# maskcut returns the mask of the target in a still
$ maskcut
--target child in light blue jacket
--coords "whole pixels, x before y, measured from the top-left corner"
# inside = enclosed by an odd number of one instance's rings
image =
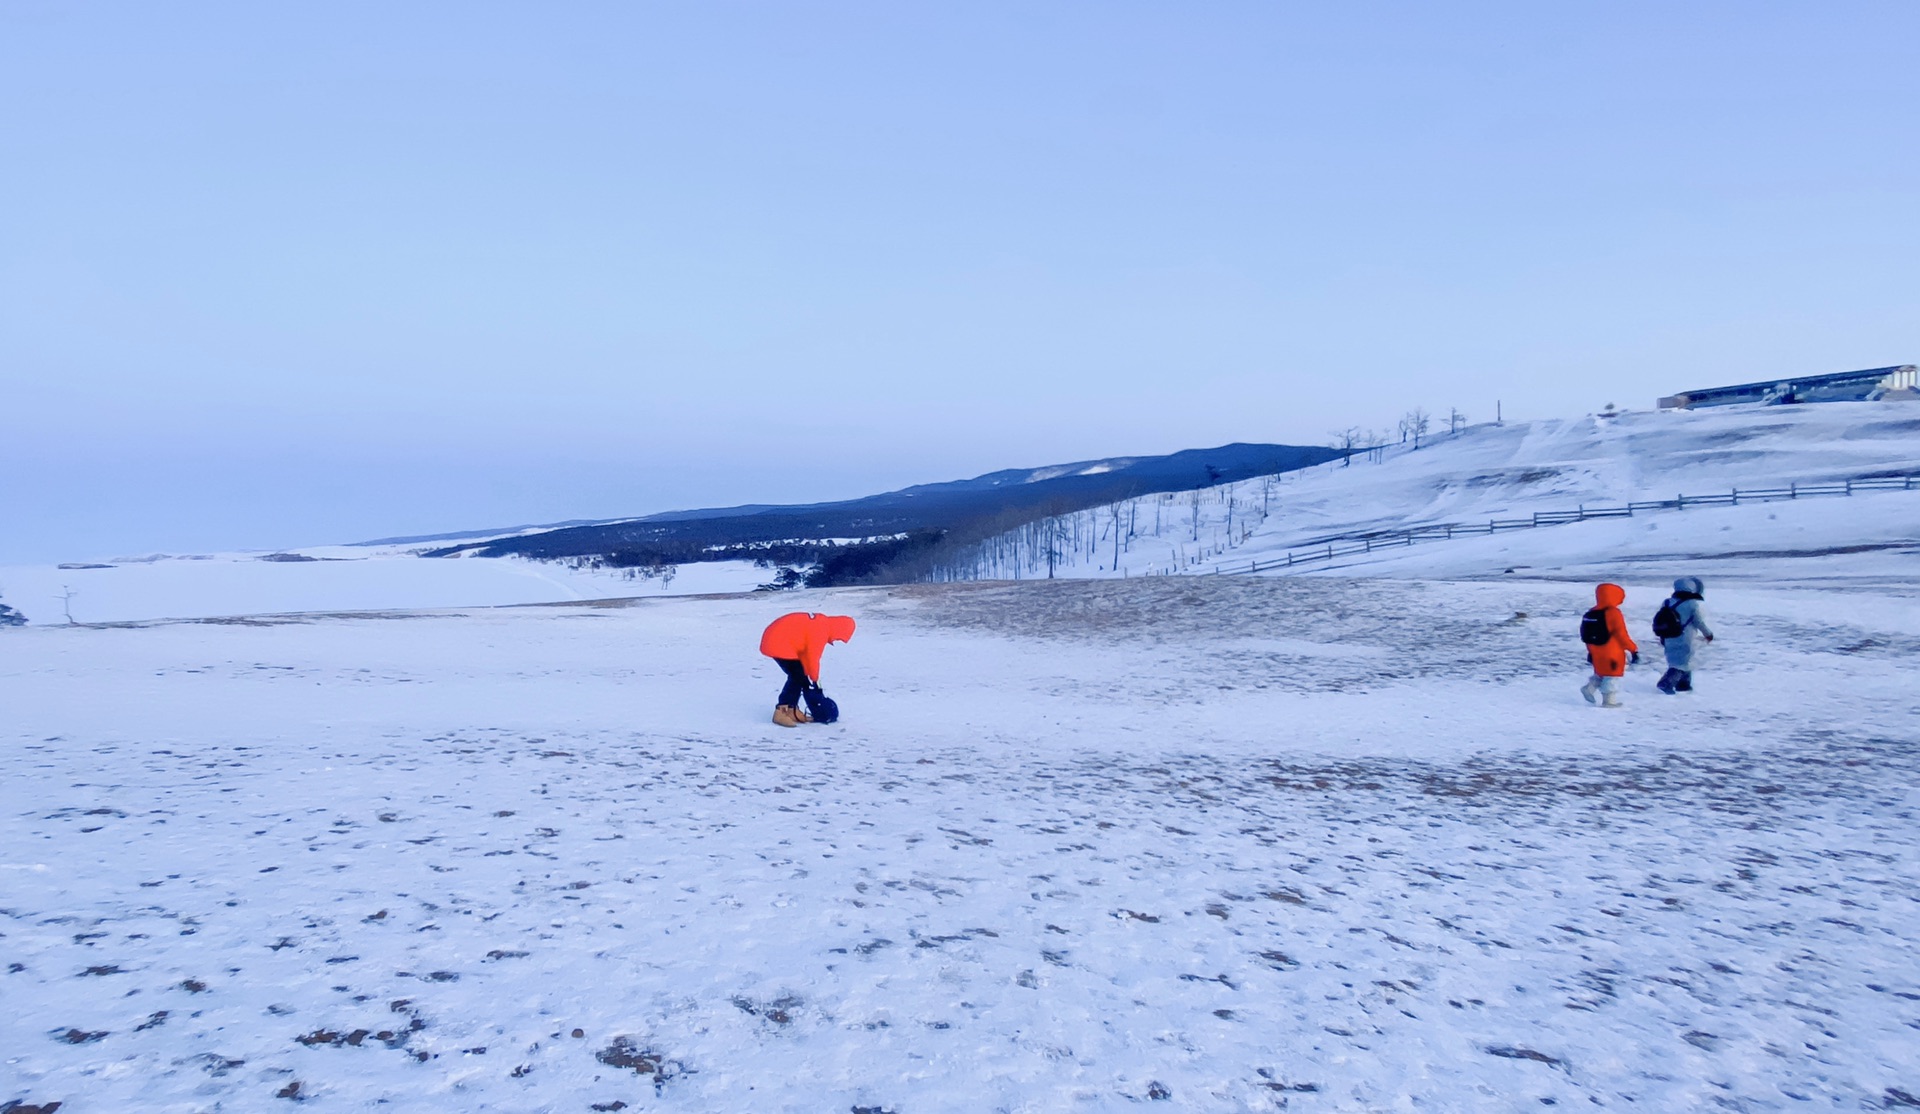
[[[1692,691],[1691,677],[1695,644],[1700,640],[1711,642],[1714,636],[1706,621],[1703,607],[1704,585],[1698,577],[1681,577],[1674,582],[1674,593],[1662,604],[1662,613],[1671,609],[1678,624],[1678,633],[1661,635],[1661,641],[1668,668],[1656,685],[1659,690],[1667,694]],[[1660,626],[1657,616],[1656,629]]]

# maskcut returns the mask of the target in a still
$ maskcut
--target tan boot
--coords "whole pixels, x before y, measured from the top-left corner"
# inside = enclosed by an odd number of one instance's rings
[[[797,705],[792,708],[793,715],[798,724],[807,724],[813,722],[812,717],[805,711],[803,707]]]
[[[795,715],[795,708],[785,705],[779,705],[773,712],[772,723],[784,727],[798,727],[799,721]]]

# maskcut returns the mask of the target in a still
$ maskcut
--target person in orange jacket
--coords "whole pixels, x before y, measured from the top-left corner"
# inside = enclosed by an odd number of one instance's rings
[[[1617,679],[1623,676],[1629,661],[1635,664],[1639,661],[1638,647],[1630,635],[1626,622],[1619,608],[1625,599],[1625,590],[1615,583],[1601,583],[1595,590],[1596,606],[1584,615],[1580,632],[1592,667],[1592,675],[1580,691],[1588,703],[1599,703],[1609,708],[1622,706],[1617,691]]]
[[[797,612],[780,616],[764,630],[759,651],[774,660],[785,673],[786,681],[779,695],[773,717],[774,724],[790,727],[811,721],[809,715],[797,704],[804,691],[818,691],[822,653],[830,643],[849,641],[856,628],[852,617]]]

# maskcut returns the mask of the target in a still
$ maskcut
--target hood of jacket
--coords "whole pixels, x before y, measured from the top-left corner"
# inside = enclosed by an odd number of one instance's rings
[[[1673,586],[1676,593],[1684,592],[1703,598],[1704,594],[1704,585],[1701,579],[1689,576],[1676,579]]]
[[[1596,605],[1603,608],[1619,606],[1625,601],[1625,589],[1614,583],[1602,583],[1596,587],[1595,592]]]
[[[848,642],[855,632],[855,620],[849,616],[822,615],[822,624],[829,642]]]

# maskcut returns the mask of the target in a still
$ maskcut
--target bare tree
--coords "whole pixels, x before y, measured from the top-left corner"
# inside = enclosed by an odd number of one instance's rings
[[[1190,509],[1191,537],[1193,541],[1198,542],[1199,538],[1199,526],[1201,515],[1202,489],[1195,488],[1190,493]]]
[[[1413,439],[1413,447],[1417,451],[1430,426],[1431,416],[1424,408],[1416,407],[1405,414],[1401,421],[1403,441],[1410,432]]]
[[[70,601],[79,594],[66,585],[62,585],[63,593],[57,598],[61,600],[66,621],[69,625],[75,625],[75,621],[71,613]]]
[[[1448,416],[1449,434],[1456,434],[1467,422],[1466,416],[1454,407],[1450,407]]]
[[[1342,467],[1350,466],[1352,453],[1360,442],[1361,432],[1359,427],[1350,426],[1333,433],[1333,447],[1342,451]]]
[[[1044,543],[1048,579],[1055,578],[1057,568],[1065,555],[1062,551],[1063,544],[1074,544],[1077,550],[1077,539],[1071,537],[1071,532],[1065,516],[1069,513],[1064,503],[1056,500],[1049,507],[1050,514],[1043,527],[1041,539]],[[1078,520],[1077,514],[1072,525],[1077,528]]]

